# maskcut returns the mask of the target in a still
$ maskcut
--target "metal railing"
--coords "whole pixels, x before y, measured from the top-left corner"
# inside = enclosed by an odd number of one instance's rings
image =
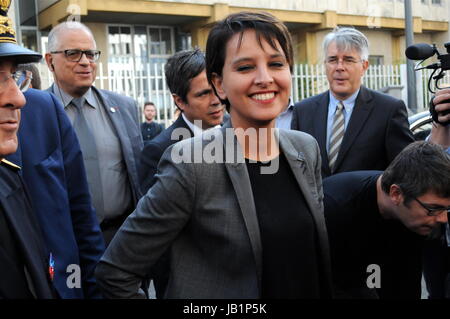
[[[146,101],[153,101],[157,107],[156,120],[168,126],[172,123],[176,107],[166,84],[164,72],[164,63],[149,63],[136,66],[128,60],[109,62],[106,67],[100,62],[97,66],[97,78],[95,84],[98,88],[111,90],[131,97],[137,101],[140,108],[141,118],[143,118],[141,108]],[[299,64],[294,66],[292,77],[292,100],[296,102],[308,97],[321,93],[329,89],[324,65],[313,65]],[[407,105],[406,84],[406,65],[375,65],[370,66],[363,78],[363,84],[372,89],[377,90],[392,86],[403,87],[401,97]],[[431,95],[427,89],[427,83],[431,70],[424,70],[417,73],[417,97],[419,107],[418,111],[426,109]],[[53,81],[52,75],[45,64],[39,65],[43,89],[50,86]],[[450,77],[446,76],[442,82],[450,83]]]

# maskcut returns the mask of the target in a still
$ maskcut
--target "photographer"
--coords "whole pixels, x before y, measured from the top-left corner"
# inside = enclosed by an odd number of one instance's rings
[[[450,238],[449,225],[448,223],[436,232],[433,239],[428,240],[425,244],[423,266],[424,276],[429,295],[428,299],[437,299],[450,298]],[[450,103],[445,103],[450,97],[450,88],[437,91],[435,96],[432,101],[438,114],[438,121],[444,123],[450,120]],[[450,155],[450,125],[443,125],[434,121],[432,127],[431,133],[429,137],[429,141],[444,147]],[[444,116],[445,111],[448,112]],[[448,176],[443,178],[449,178]]]

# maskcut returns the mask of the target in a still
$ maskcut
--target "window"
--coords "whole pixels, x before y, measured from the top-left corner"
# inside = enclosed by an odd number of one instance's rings
[[[29,49],[37,52],[39,51],[38,42],[38,34],[37,30],[33,29],[28,29],[22,28],[21,32],[21,36],[22,44],[25,47]]]
[[[440,0],[431,0],[431,3],[435,5],[441,5],[442,1]]]
[[[380,55],[370,55],[369,58],[369,65],[383,65],[384,63],[384,56]]]
[[[37,14],[36,13],[36,2],[34,1],[24,0],[20,0],[19,3],[20,13],[19,11],[20,17],[20,25],[25,26],[36,26],[37,23],[36,18]]]
[[[173,27],[137,25],[133,26],[127,25],[111,25],[108,27],[109,53],[108,69],[110,81],[109,86],[111,90],[133,97],[142,105],[144,101],[153,101],[157,108],[156,119],[160,121],[171,118],[172,106],[172,99],[170,94],[165,86],[165,80],[163,71],[163,67],[169,57],[175,53],[175,46],[174,31]],[[165,125],[168,126],[167,120]]]

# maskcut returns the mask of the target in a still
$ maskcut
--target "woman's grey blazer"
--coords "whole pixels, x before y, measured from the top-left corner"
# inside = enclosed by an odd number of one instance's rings
[[[139,292],[140,282],[151,267],[166,250],[170,248],[170,276],[165,298],[259,298],[261,294],[262,262],[262,248],[259,228],[250,181],[240,146],[231,128],[227,126],[205,132],[202,136],[182,141],[167,149],[159,163],[156,183],[139,202],[136,209],[124,223],[109,246],[97,268],[96,273],[98,284],[107,298],[130,298],[143,297]],[[331,277],[328,242],[322,203],[323,195],[321,177],[321,159],[317,142],[310,135],[296,131],[278,130],[277,134],[281,150],[285,155],[310,209],[316,228],[321,279],[321,290],[325,298],[331,297]]]

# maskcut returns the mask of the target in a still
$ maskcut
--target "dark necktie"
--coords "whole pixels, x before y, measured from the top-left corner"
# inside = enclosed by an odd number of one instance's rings
[[[87,121],[83,113],[82,109],[85,103],[85,99],[82,97],[80,98],[74,98],[71,103],[74,105],[77,110],[73,125],[79,141],[81,150],[83,154],[83,158],[87,175],[88,182],[92,199],[93,205],[97,211],[97,216],[101,216],[103,212],[103,200],[102,187],[100,175],[98,155],[95,139],[87,123]]]

